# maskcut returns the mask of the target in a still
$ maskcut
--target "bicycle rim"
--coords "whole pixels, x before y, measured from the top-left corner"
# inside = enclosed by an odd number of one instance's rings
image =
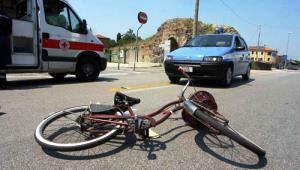
[[[35,133],[35,137],[37,142],[43,147],[51,150],[62,151],[72,151],[86,149],[93,147],[106,141],[112,138],[121,132],[120,126],[119,125],[104,123],[99,123],[96,125],[96,129],[104,131],[101,133],[93,134],[86,130],[82,129],[81,125],[78,122],[78,120],[82,114],[86,113],[88,109],[88,106],[80,106],[63,110],[52,114],[42,121],[37,127]]]

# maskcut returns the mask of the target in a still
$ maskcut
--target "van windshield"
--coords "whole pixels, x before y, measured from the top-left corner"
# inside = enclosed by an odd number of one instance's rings
[[[202,36],[198,36],[192,39],[185,44],[184,47],[230,47],[232,43],[232,40],[233,36],[231,35],[204,35]]]

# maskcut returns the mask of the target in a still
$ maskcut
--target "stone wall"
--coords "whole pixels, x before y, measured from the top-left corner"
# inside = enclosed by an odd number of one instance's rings
[[[183,45],[192,37],[193,27],[193,19],[187,18],[179,18],[173,19],[167,21],[160,26],[157,30],[156,34],[144,40],[139,43],[138,62],[149,62],[158,63],[162,62],[165,55],[167,53],[174,50]],[[135,43],[124,46],[112,48],[112,54],[115,54],[114,60],[118,58],[117,56],[120,50],[125,50],[126,63],[134,61],[135,53]],[[199,21],[198,26],[199,29],[198,34],[206,34],[213,33],[217,26],[212,24],[205,24]],[[225,32],[232,33],[238,33],[233,27],[222,25]],[[121,60],[124,62],[124,59]]]

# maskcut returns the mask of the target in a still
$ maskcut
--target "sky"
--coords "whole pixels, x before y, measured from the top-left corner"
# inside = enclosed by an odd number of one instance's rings
[[[288,41],[288,33],[291,33],[288,48],[288,54],[290,58],[300,60],[300,44],[298,40],[300,40],[300,0],[200,0],[199,11],[199,20],[205,23],[215,24],[219,25],[223,24],[232,26],[236,28],[249,45],[257,45],[258,37],[258,25],[261,25],[261,35],[260,44],[269,47],[277,49],[280,54],[286,54]],[[164,22],[169,19],[178,18],[194,18],[195,0],[69,0],[69,2],[82,19],[86,19],[89,27],[91,27],[95,34],[99,33],[112,39],[116,39],[117,32],[124,34],[129,29],[137,30],[140,25],[137,19],[138,12],[142,11],[147,13],[148,17],[148,22],[144,25],[139,34],[143,38],[149,37],[156,33],[158,27]]]

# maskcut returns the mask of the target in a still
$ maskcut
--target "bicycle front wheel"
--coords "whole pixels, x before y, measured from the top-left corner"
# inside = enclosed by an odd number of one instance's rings
[[[223,135],[227,136],[241,145],[257,154],[257,155],[262,156],[266,155],[266,151],[256,144],[249,139],[244,136],[230,127],[230,126],[225,124],[222,122],[211,116],[211,114],[207,113],[209,111],[203,111],[198,109],[194,112],[194,116],[199,119],[202,120],[213,127],[214,128],[220,131]]]
[[[81,106],[77,107],[73,107],[62,111],[56,112],[52,114],[43,120],[37,127],[35,133],[35,138],[38,143],[44,148],[51,150],[62,151],[73,151],[91,148],[104,142],[114,137],[121,132],[120,126],[115,124],[109,123],[97,123],[90,121],[86,120],[82,120],[82,115],[88,113],[88,106]],[[97,130],[97,134],[91,133],[90,129]],[[115,115],[119,115],[121,113],[116,112]]]

